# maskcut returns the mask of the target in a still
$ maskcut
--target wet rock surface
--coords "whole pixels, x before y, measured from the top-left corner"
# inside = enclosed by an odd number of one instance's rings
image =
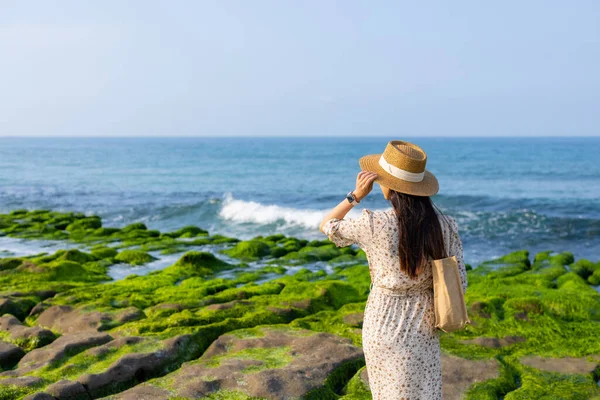
[[[520,362],[525,365],[544,371],[553,372],[564,374],[593,374],[600,364],[600,355],[593,355],[585,358],[566,357],[560,358],[547,358],[536,356],[528,356],[521,358]]]
[[[518,336],[509,336],[502,338],[496,338],[480,337],[472,339],[466,340],[462,340],[461,343],[468,344],[474,344],[485,347],[492,348],[499,348],[509,346],[518,343],[524,342],[526,339],[522,337]]]
[[[0,341],[0,370],[12,368],[26,353],[19,347],[13,344]]]
[[[8,375],[17,374],[21,375],[25,373],[59,361],[64,358],[80,352],[88,348],[100,345],[108,342],[112,339],[110,335],[103,333],[80,333],[62,336],[50,344],[41,348],[33,350],[26,354],[19,362],[16,370],[0,373],[0,377],[4,374]]]
[[[7,340],[9,340],[28,350],[46,345],[52,342],[56,338],[55,334],[51,331],[38,326],[28,327],[24,325],[15,317],[9,314],[6,314],[0,318],[0,332],[4,333]]]
[[[184,364],[180,370],[163,378],[125,392],[116,398],[138,398],[149,391],[149,387],[158,386],[166,389],[171,393],[186,398],[198,398],[220,390],[241,391],[250,396],[273,399],[284,399],[301,397],[315,390],[334,391],[323,386],[331,373],[351,377],[365,363],[362,349],[351,344],[351,340],[341,338],[331,334],[291,329],[270,329],[266,327],[253,331],[258,336],[238,338],[235,331],[219,337],[205,352],[201,358],[191,363]]]
[[[475,383],[484,381],[498,377],[500,368],[497,360],[472,360],[446,355],[442,355],[441,360],[442,366],[443,398],[447,400],[461,400],[469,387]]]

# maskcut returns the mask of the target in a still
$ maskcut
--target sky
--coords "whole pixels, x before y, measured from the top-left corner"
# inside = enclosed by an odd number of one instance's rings
[[[217,0],[137,1],[107,0],[88,2],[76,0],[0,0],[0,136],[440,136],[600,136],[600,2],[595,0],[554,1],[541,0],[489,2],[475,1],[437,1]]]

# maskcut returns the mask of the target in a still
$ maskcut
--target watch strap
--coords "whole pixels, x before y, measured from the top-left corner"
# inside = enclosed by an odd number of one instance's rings
[[[351,205],[355,206],[359,204],[359,202],[356,197],[353,193],[352,191],[347,194],[346,198]]]

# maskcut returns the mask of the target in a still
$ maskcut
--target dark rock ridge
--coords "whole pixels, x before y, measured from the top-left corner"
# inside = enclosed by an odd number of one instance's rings
[[[238,338],[235,333],[223,335],[216,340],[196,362],[184,364],[181,369],[160,379],[135,387],[115,397],[124,399],[139,398],[153,392],[155,397],[168,399],[171,394],[185,398],[198,398],[219,391],[242,391],[248,395],[261,398],[278,399],[301,398],[310,393],[323,393],[323,398],[333,393],[335,382],[330,376],[335,375],[350,377],[365,363],[362,349],[351,344],[351,340],[340,338],[331,334],[292,329],[271,329],[267,327],[254,330],[255,336]]]

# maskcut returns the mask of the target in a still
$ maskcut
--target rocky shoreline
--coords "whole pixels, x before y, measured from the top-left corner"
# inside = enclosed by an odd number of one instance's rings
[[[361,344],[362,314],[371,281],[364,253],[356,248],[337,248],[327,240],[310,241],[275,234],[246,241],[215,235],[192,225],[173,232],[158,232],[138,222],[122,228],[103,227],[100,217],[40,210],[17,210],[0,216],[0,236],[64,243],[64,249],[48,253],[16,255],[0,248],[0,341],[0,399],[159,399],[182,398],[234,399],[371,399]],[[470,269],[466,299],[473,325],[458,333],[441,335],[445,399],[586,399],[600,396],[600,292],[600,261],[574,260],[570,253],[541,252],[532,256],[524,249]],[[114,281],[116,269],[127,277]]]

